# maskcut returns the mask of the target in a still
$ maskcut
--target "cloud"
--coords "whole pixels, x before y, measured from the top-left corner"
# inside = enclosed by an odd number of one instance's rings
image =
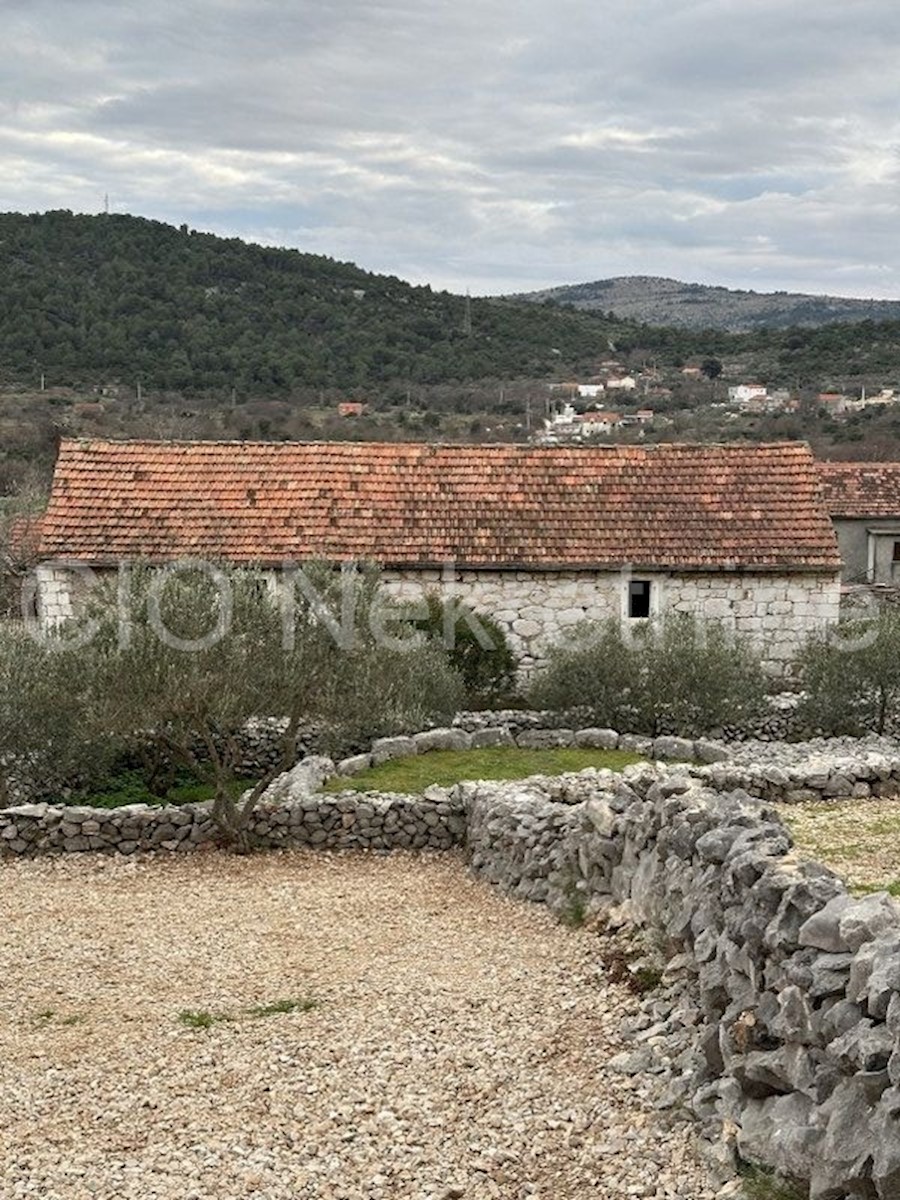
[[[311,0],[82,0],[75,6],[52,0],[6,0],[4,98],[0,103],[0,205],[7,208],[99,210],[107,191],[116,209],[327,254],[437,286],[484,291],[515,290],[627,273],[658,274],[729,284],[900,297],[900,123],[896,115],[896,57],[900,35],[900,10],[888,0],[818,0],[814,9],[785,6],[781,0],[507,0],[344,0],[335,7]]]

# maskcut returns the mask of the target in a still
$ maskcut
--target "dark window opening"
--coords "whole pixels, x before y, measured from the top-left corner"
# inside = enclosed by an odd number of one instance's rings
[[[900,541],[894,541],[893,544],[892,561],[896,563],[900,561]]]
[[[650,614],[651,581],[630,581],[629,585],[628,598],[628,610],[630,618],[648,618]]]

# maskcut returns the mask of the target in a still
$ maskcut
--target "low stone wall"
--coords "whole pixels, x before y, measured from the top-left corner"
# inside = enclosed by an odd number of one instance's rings
[[[423,797],[400,794],[319,793],[315,790],[334,767],[328,759],[308,759],[277,780],[258,803],[249,832],[260,848],[305,847],[323,849],[420,849],[445,850],[462,842],[465,832],[465,813],[460,801],[443,789],[430,789]],[[183,852],[220,845],[221,837],[211,816],[211,801],[179,806],[132,805],[111,809],[35,804],[0,810],[0,856],[28,856],[58,852],[101,851],[128,854],[150,850]]]
[[[468,810],[468,848],[472,870],[524,899],[545,902],[561,913],[585,910],[628,917],[654,943],[664,968],[663,985],[646,1003],[645,1021],[636,1023],[635,1053],[620,1065],[623,1070],[650,1070],[660,1075],[660,1105],[686,1104],[701,1122],[713,1161],[732,1172],[736,1154],[810,1184],[813,1200],[900,1196],[900,907],[883,893],[854,901],[831,871],[796,857],[788,833],[770,806],[741,792],[717,793],[689,776],[641,766],[618,778],[601,773],[523,784],[462,784],[455,791]]]
[[[446,791],[430,788],[422,800],[403,795],[345,793],[339,800],[316,794],[321,781],[334,775],[351,776],[385,761],[443,749],[584,747],[628,750],[651,760],[684,764],[680,769],[696,781],[722,792],[741,788],[771,802],[793,803],[900,794],[900,743],[885,738],[821,740],[809,743],[743,743],[735,747],[722,742],[671,737],[646,738],[605,729],[515,728],[485,725],[470,732],[460,728],[433,729],[409,736],[377,739],[368,752],[334,763],[328,758],[309,756],[273,783],[261,802],[251,831],[261,846],[300,845],[443,848],[461,841],[464,825],[459,810],[445,811]],[[56,851],[108,850],[129,853],[148,849],[185,850],[218,842],[208,802],[178,806],[135,805],[114,809],[35,803],[0,809],[0,857]],[[392,809],[385,830],[378,827],[385,803]],[[328,821],[317,827],[319,808]],[[585,780],[596,779],[596,772],[586,772]]]
[[[463,728],[436,729],[406,737],[376,739],[370,751],[338,762],[337,774],[351,776],[386,761],[439,749],[465,750],[493,746],[545,749],[574,747],[627,750],[653,761],[686,763],[692,776],[721,792],[741,788],[775,804],[900,795],[900,741],[884,737],[817,739],[808,742],[782,743],[749,741],[735,744],[709,739],[690,739],[668,736],[653,738],[598,728],[565,729],[519,724],[513,719],[500,725],[480,724],[470,730]]]

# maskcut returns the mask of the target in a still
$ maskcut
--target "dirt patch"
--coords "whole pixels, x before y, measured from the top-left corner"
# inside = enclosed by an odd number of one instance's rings
[[[469,877],[457,857],[284,852],[239,859],[215,853],[130,860],[85,855],[6,864],[0,871],[3,899],[0,1118],[5,1150],[0,1167],[2,1196],[65,1200],[388,1200],[431,1197],[572,1200],[624,1195],[703,1199],[713,1194],[693,1154],[690,1129],[654,1113],[644,1083],[607,1071],[604,1063],[625,1048],[617,1023],[638,1001],[602,974],[595,933],[564,928],[540,907],[514,903]]]

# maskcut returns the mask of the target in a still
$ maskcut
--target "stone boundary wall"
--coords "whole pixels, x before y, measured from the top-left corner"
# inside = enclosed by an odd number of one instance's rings
[[[812,1200],[895,1200],[900,1194],[900,907],[884,893],[853,900],[832,871],[799,859],[775,810],[741,791],[717,793],[689,775],[651,766],[629,767],[620,778],[604,772],[513,784],[462,783],[455,791],[468,810],[468,851],[473,871],[520,898],[546,903],[561,913],[585,910],[631,923],[657,949],[663,983],[645,1001],[644,1019],[635,1023],[635,1051],[615,1066],[627,1072],[651,1071],[659,1077],[659,1106],[685,1105],[698,1119],[709,1159],[728,1178],[740,1158],[769,1166],[787,1177],[809,1183]]]
[[[443,792],[431,799],[397,794],[322,794],[260,802],[250,829],[260,848],[366,849],[371,850],[412,849],[446,850],[464,841],[465,812]],[[184,852],[217,846],[222,840],[210,815],[211,802],[175,806],[132,805],[109,810],[32,804],[0,811],[0,858],[64,852],[99,851],[130,854],[142,851]]]
[[[516,733],[504,725],[482,727],[470,732],[460,728],[433,729],[409,736],[376,739],[369,751],[334,763],[329,759],[310,755],[272,784],[260,802],[251,830],[260,847],[317,845],[326,848],[447,848],[462,841],[466,824],[457,806],[448,808],[447,789],[429,788],[423,797],[375,793],[316,794],[321,782],[335,775],[349,777],[388,760],[444,749],[461,750],[503,746],[536,749],[576,747],[626,750],[655,761],[682,763],[685,774],[719,792],[741,788],[769,801],[786,803],[900,795],[900,743],[887,739],[838,739],[780,745],[771,743],[730,745],[724,742],[667,737],[647,738],[600,728],[570,729],[525,728]],[[40,802],[0,809],[0,857],[64,851],[97,851],[186,850],[220,841],[210,814],[210,802],[173,806],[133,805],[110,809]]]

